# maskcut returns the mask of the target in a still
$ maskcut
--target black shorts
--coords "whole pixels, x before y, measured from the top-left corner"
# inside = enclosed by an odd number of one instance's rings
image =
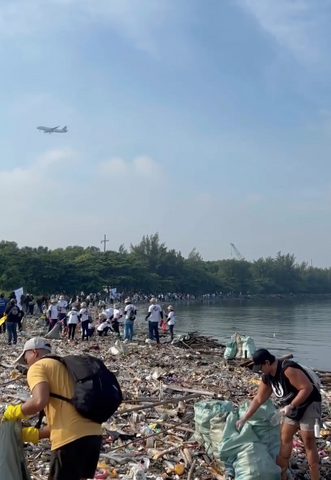
[[[102,440],[102,436],[86,436],[65,445],[51,452],[49,480],[77,480],[93,478],[96,470],[99,457]]]

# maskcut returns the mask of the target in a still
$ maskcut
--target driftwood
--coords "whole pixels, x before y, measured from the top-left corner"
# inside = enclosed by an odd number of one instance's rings
[[[193,476],[195,466],[197,459],[194,459],[192,463],[191,467],[188,474],[188,480],[191,480]]]
[[[158,403],[149,403],[148,405],[144,405],[130,408],[122,410],[118,410],[115,415],[121,415],[132,412],[152,408],[156,406],[170,404],[176,404],[180,402],[181,401],[185,401],[193,399],[201,396],[203,393],[200,392],[199,394],[196,393],[194,394],[181,397],[165,399],[165,400],[157,402]]]
[[[215,392],[210,392],[205,390],[201,390],[188,388],[176,386],[168,385],[163,385],[163,389],[167,389],[180,392],[195,393],[199,395],[208,396],[214,396],[212,397],[219,395]]]

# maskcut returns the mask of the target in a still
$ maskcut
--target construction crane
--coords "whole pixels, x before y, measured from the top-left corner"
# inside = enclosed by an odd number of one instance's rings
[[[244,257],[239,251],[233,243],[230,243],[231,247],[231,257],[234,254],[237,260],[244,260]]]

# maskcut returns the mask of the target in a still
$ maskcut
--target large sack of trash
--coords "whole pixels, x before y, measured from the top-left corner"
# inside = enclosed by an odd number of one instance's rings
[[[233,405],[230,401],[212,400],[207,400],[196,403],[194,407],[195,433],[194,437],[199,442],[204,445],[207,453],[211,455],[215,453],[215,457],[219,460],[218,448],[223,436],[223,432],[228,414],[233,411]]]
[[[237,345],[236,341],[226,342],[226,347],[224,353],[224,358],[227,360],[233,359],[236,357],[237,351]]]
[[[24,455],[22,439],[20,438],[21,430],[19,423],[8,421],[0,424],[0,480],[30,480],[30,476],[27,469]]]
[[[224,354],[224,358],[228,360],[236,358],[243,359],[248,359],[252,358],[256,350],[256,347],[253,338],[248,336],[243,335],[237,332],[231,338],[231,342],[226,343],[226,348]]]
[[[269,400],[264,404],[258,410],[244,426],[240,432],[236,429],[236,421],[243,416],[249,406],[249,402],[245,402],[239,409],[238,414],[230,413],[227,419],[225,428],[223,432],[223,438],[219,448],[219,453],[221,461],[232,463],[235,473],[235,480],[279,480],[281,471],[280,467],[276,465],[275,459],[279,452],[280,446],[280,425],[272,426],[270,420],[276,411],[272,402]]]

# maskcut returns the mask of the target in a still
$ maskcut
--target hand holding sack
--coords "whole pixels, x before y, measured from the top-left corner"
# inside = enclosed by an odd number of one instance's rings
[[[34,443],[34,444],[38,443],[39,439],[39,431],[37,428],[33,427],[22,428],[22,441],[28,443]]]
[[[24,415],[22,411],[22,405],[18,405],[14,406],[15,405],[9,405],[3,415],[3,421],[13,421],[22,420],[28,418],[28,416]]]

